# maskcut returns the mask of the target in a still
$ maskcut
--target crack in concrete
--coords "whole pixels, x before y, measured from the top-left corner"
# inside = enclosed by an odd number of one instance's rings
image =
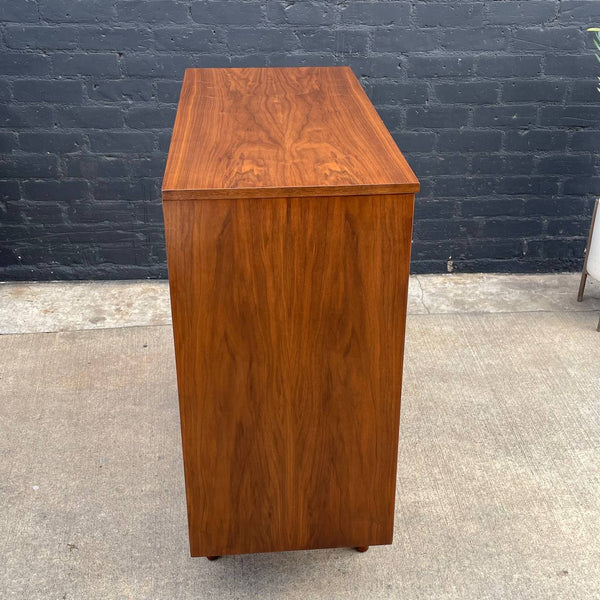
[[[419,276],[420,275],[414,275],[414,279],[417,281],[420,292],[420,295],[419,300],[421,304],[425,310],[427,314],[430,314],[430,310],[425,303],[424,296],[424,290],[422,284],[422,282]]]

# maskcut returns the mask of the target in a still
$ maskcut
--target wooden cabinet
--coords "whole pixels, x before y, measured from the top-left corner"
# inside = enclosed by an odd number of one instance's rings
[[[392,543],[404,336],[414,196],[418,182],[349,67],[328,68],[188,69],[185,74],[163,185],[163,202],[173,320],[191,555],[200,556]]]

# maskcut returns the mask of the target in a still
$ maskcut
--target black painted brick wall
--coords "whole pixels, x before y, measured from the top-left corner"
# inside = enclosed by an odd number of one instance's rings
[[[0,56],[0,152],[0,279],[121,278],[167,276],[159,189],[184,67],[351,65],[423,184],[417,202],[413,252],[413,272],[468,271],[546,271],[579,268],[594,196],[600,192],[596,153],[600,148],[600,96],[594,86],[599,68],[586,27],[600,23],[600,0],[375,1],[133,0],[0,0],[1,27]]]

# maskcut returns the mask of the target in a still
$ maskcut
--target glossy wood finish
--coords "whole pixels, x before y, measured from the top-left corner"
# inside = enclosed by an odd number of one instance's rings
[[[163,202],[172,306],[191,551],[192,555],[213,557],[229,554],[342,546],[361,548],[392,541],[403,349],[414,195],[419,184],[349,68],[293,68],[289,69],[195,69],[186,71],[163,187]]]
[[[351,70],[346,67],[307,67],[303,68],[245,69],[188,69],[185,74],[163,185],[163,200],[220,198],[343,195],[378,193],[409,193],[418,191],[418,182]]]
[[[171,201],[164,204],[184,456],[191,551],[196,556],[340,546],[351,547],[391,543],[392,537],[403,350],[413,203],[412,194],[353,197],[253,199],[202,201]]]

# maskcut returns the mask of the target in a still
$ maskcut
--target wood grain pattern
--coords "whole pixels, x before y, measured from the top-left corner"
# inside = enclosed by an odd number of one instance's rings
[[[194,556],[215,555],[338,546],[361,546],[392,543],[403,349],[413,207],[412,194],[349,197],[240,199],[164,202],[164,210],[175,341],[191,551]]]
[[[349,67],[304,67],[300,68],[186,69],[163,185],[163,200],[174,200],[218,198],[355,195],[377,193],[407,193],[419,191],[419,183]]]

